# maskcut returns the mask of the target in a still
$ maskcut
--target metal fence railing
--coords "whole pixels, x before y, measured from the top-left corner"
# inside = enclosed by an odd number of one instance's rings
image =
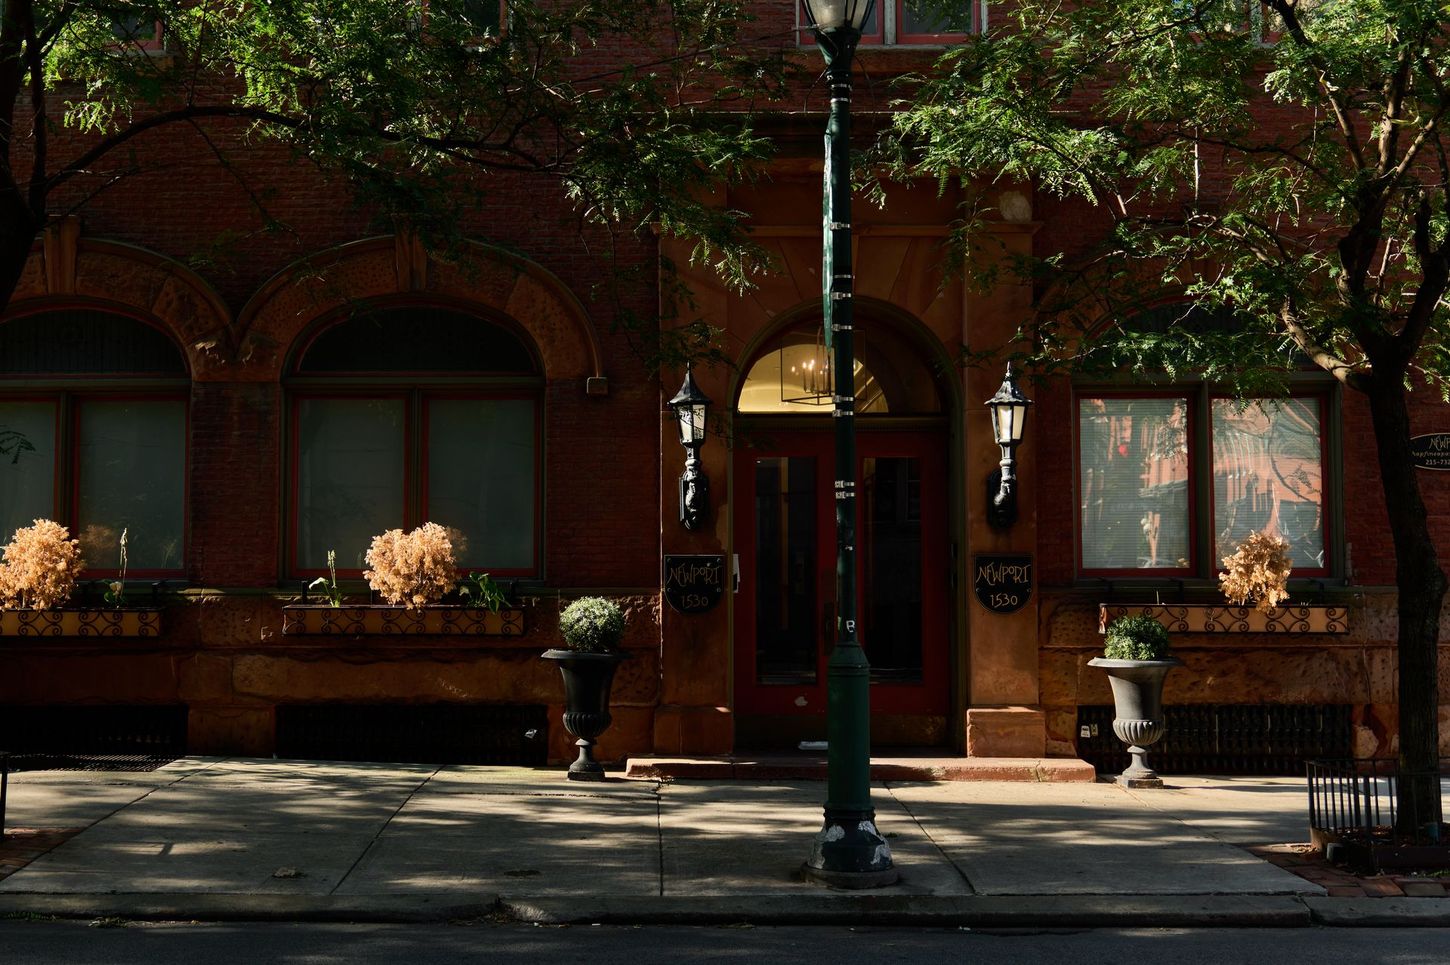
[[[1419,773],[1401,772],[1393,759],[1308,760],[1306,770],[1311,838],[1321,850],[1336,846],[1352,849],[1354,860],[1375,865],[1413,863],[1433,857],[1442,848],[1450,858],[1450,836],[1443,821],[1450,792],[1450,760],[1441,760],[1439,771]],[[1415,784],[1424,790],[1415,794]]]

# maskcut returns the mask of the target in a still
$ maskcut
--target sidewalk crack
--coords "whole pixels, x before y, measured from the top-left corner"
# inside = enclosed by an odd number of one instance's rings
[[[947,863],[956,871],[972,895],[978,894],[977,890],[965,872],[950,856],[936,839],[930,833],[920,819],[912,810],[909,805],[895,794],[895,790],[890,782],[882,782],[884,787],[901,809],[905,811],[924,836],[938,852]]]
[[[345,883],[373,849],[386,829],[397,816],[411,801],[416,794],[440,773],[442,767],[438,766],[417,784],[379,827],[371,840],[345,872],[328,892],[329,896],[335,895],[340,887]]]

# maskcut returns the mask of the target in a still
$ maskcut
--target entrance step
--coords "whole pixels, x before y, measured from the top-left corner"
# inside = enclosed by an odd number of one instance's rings
[[[871,779],[879,781],[1003,781],[1026,782],[1092,782],[1097,779],[1093,766],[1081,760],[1069,758],[912,757],[873,757],[871,764]],[[781,755],[753,756],[629,758],[626,763],[625,777],[643,779],[741,780],[757,781],[804,780],[826,780],[828,759],[823,755]]]

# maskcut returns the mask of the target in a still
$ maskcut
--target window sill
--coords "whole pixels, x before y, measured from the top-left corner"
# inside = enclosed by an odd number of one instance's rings
[[[1296,605],[1274,609],[1266,613],[1253,608],[1222,605],[1191,605],[1185,604],[1147,605],[1099,604],[1099,632],[1105,632],[1107,625],[1114,620],[1127,615],[1148,615],[1164,625],[1170,632],[1193,633],[1348,634],[1348,607]]]
[[[161,632],[160,608],[80,608],[43,610],[15,609],[0,610],[0,637],[67,637],[100,638],[159,637]]]
[[[502,609],[495,613],[483,609],[452,606],[432,606],[412,611],[399,606],[373,605],[335,607],[325,605],[289,605],[283,607],[283,635],[349,635],[353,636],[430,635],[520,637],[524,635],[523,609]]]

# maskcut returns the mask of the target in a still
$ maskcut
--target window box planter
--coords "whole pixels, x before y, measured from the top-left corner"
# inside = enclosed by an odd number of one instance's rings
[[[365,605],[340,607],[300,604],[283,607],[283,635],[459,635],[521,637],[524,633],[523,611],[519,609],[502,609],[495,613],[485,609],[443,606],[435,606],[412,610],[390,605]]]
[[[1253,608],[1225,605],[1134,605],[1100,604],[1099,632],[1105,632],[1109,623],[1122,616],[1141,614],[1149,616],[1161,623],[1172,633],[1223,633],[1348,634],[1348,606],[1293,606],[1276,608],[1266,613]]]
[[[98,608],[94,609],[56,609],[39,611],[24,609],[0,610],[0,637],[67,637],[98,638],[159,637],[161,632],[160,608]]]

